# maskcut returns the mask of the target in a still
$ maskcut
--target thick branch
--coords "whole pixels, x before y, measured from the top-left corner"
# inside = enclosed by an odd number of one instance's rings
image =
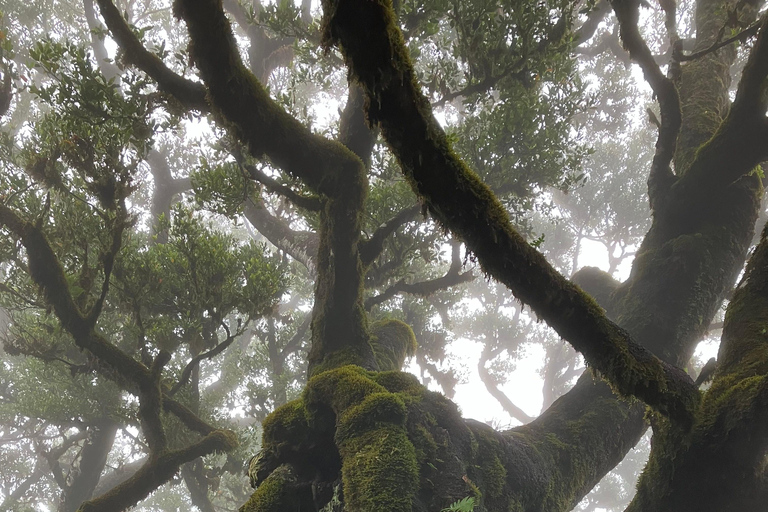
[[[202,84],[183,78],[169,69],[157,56],[146,49],[122,16],[111,0],[97,0],[103,18],[112,35],[118,44],[124,51],[128,62],[140,69],[157,82],[160,89],[176,98],[185,108],[198,110],[202,112],[208,112],[205,89]]]
[[[165,452],[155,457],[150,457],[146,464],[129,479],[103,495],[82,505],[78,512],[120,512],[133,505],[147,496],[151,492],[172,478],[182,464],[212,453],[228,451],[237,445],[236,435],[230,431],[216,430],[196,443],[182,449]]]
[[[186,21],[193,44],[192,56],[209,91],[210,98],[237,138],[246,145],[253,156],[267,155],[275,165],[301,180],[314,192],[327,198],[321,218],[316,305],[313,311],[313,342],[309,357],[310,374],[331,354],[344,350],[347,363],[353,362],[375,369],[375,358],[367,337],[366,321],[362,300],[362,267],[359,257],[360,219],[367,190],[366,168],[360,158],[341,144],[313,133],[270,98],[266,90],[243,64],[230,26],[218,1],[178,0],[175,4],[175,13]]]
[[[453,152],[445,134],[432,115],[429,104],[420,91],[400,32],[388,2],[355,3],[348,0],[328,0],[324,4],[327,41],[339,44],[352,74],[363,86],[369,96],[369,118],[379,123],[384,137],[398,158],[405,173],[434,216],[467,244],[476,255],[485,271],[508,286],[521,301],[530,305],[534,311],[568,341],[623,394],[637,397],[667,414],[682,425],[689,426],[699,398],[698,391],[684,372],[661,361],[631,339],[627,332],[608,320],[595,302],[551,267],[542,255],[528,244],[513,228],[504,209],[488,188]]]
[[[75,512],[80,504],[92,497],[107,461],[107,457],[113,445],[118,427],[116,423],[104,422],[104,424],[93,427],[90,435],[81,452],[79,466],[76,473],[71,472],[69,476],[70,483],[63,494],[63,498],[59,507],[59,512]]]

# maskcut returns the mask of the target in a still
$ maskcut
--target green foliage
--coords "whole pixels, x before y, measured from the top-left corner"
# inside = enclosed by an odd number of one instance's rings
[[[442,512],[472,512],[475,508],[475,497],[467,497],[460,500],[458,500],[442,510]]]
[[[195,193],[195,202],[201,208],[227,216],[232,217],[241,212],[245,200],[259,192],[254,182],[236,162],[223,162],[213,167],[206,158],[201,158],[200,166],[192,172],[191,177],[192,186]]]

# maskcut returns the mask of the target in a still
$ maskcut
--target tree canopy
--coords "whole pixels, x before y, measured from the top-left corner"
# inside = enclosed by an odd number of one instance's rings
[[[0,373],[1,507],[6,510],[117,511],[128,509],[272,512],[287,510],[405,511],[488,510],[762,511],[768,502],[768,359],[765,348],[766,235],[753,236],[763,212],[761,163],[767,158],[768,21],[759,2],[720,0],[663,1],[467,0],[340,0],[242,3],[238,0],[39,1],[4,5],[0,20],[0,306],[3,348]],[[498,429],[462,417],[451,397],[464,376],[450,353],[457,338],[479,342],[478,378],[517,426]],[[542,413],[523,409],[503,386],[528,346],[542,352]],[[633,498],[635,445],[651,426],[651,451]],[[717,357],[704,366],[694,356],[697,345],[722,331]],[[607,272],[585,264],[596,244],[607,252]]]

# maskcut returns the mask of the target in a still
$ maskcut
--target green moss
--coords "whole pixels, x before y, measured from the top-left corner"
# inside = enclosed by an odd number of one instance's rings
[[[322,406],[330,407],[337,416],[343,414],[347,409],[360,403],[370,394],[385,392],[385,389],[370,378],[370,373],[360,367],[349,365],[316,375],[308,383],[304,393],[304,398],[307,408],[311,411],[313,407]]]
[[[339,416],[337,424],[336,440],[339,444],[348,438],[356,436],[360,432],[376,429],[382,424],[388,423],[400,427],[404,426],[406,418],[406,408],[404,402],[398,395],[387,392],[370,394],[359,404],[349,408]]]
[[[308,419],[306,409],[302,400],[295,400],[285,404],[277,409],[265,419],[262,425],[264,439],[269,441],[270,445],[278,449],[282,444],[292,445],[296,445],[300,443],[308,427]]]
[[[309,485],[299,483],[296,476],[289,466],[283,465],[271,473],[252,495],[248,501],[240,508],[238,512],[269,512],[303,510],[310,510],[313,506],[313,498],[311,489]]]
[[[411,327],[398,319],[384,319],[371,325],[372,337],[371,341],[379,370],[385,371],[401,370],[406,358],[414,355],[417,347],[416,339]]]
[[[415,451],[404,429],[398,426],[385,424],[380,427],[358,433],[356,436],[351,436],[339,445],[341,455],[344,462],[342,472],[346,510],[353,512],[412,512],[412,501],[418,487],[419,475]]]
[[[274,512],[280,509],[285,499],[286,488],[284,475],[277,469],[264,481],[252,495],[248,501],[238,510],[241,512]]]
[[[384,388],[393,393],[401,393],[419,396],[423,394],[425,389],[414,375],[399,371],[383,371],[373,375],[373,380],[384,387]]]

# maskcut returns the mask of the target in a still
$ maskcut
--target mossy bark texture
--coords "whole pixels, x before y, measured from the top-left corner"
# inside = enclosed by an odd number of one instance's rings
[[[214,0],[179,0],[175,8],[188,24],[195,57],[214,109],[255,154],[267,154],[277,165],[301,178],[327,200],[318,267],[330,270],[318,282],[311,360],[312,377],[302,398],[279,409],[264,424],[264,452],[250,464],[251,479],[260,486],[243,511],[284,511],[297,505],[319,507],[331,499],[333,487],[341,482],[345,509],[352,511],[389,510],[437,511],[456,499],[474,495],[481,511],[568,511],[623,457],[645,429],[643,404],[619,400],[610,387],[589,374],[530,425],[502,433],[460,418],[457,409],[443,397],[426,391],[411,377],[395,372],[371,373],[349,362],[371,369],[394,365],[378,361],[368,331],[360,297],[359,216],[365,189],[364,165],[344,148],[310,134],[276,106],[241,62],[219,3]],[[627,282],[604,294],[602,307],[559,275],[513,230],[502,207],[472,171],[456,157],[420,91],[389,1],[328,0],[324,3],[326,44],[339,44],[354,79],[366,97],[368,120],[378,126],[415,190],[434,217],[461,238],[477,256],[485,271],[503,282],[579,350],[583,351],[588,362],[622,394],[639,398],[663,413],[657,421],[660,439],[691,439],[710,405],[673,365],[686,361],[742,266],[751,237],[761,192],[757,178],[748,175],[764,151],[750,144],[760,132],[744,108],[736,108],[689,140],[681,136],[678,171],[654,202],[654,221]],[[682,134],[696,120],[695,109],[714,109],[724,94],[725,80],[709,81],[705,93],[682,101]],[[638,502],[636,511],[656,510]],[[352,281],[342,283],[339,277],[352,275]],[[329,157],[318,163],[318,153]]]

